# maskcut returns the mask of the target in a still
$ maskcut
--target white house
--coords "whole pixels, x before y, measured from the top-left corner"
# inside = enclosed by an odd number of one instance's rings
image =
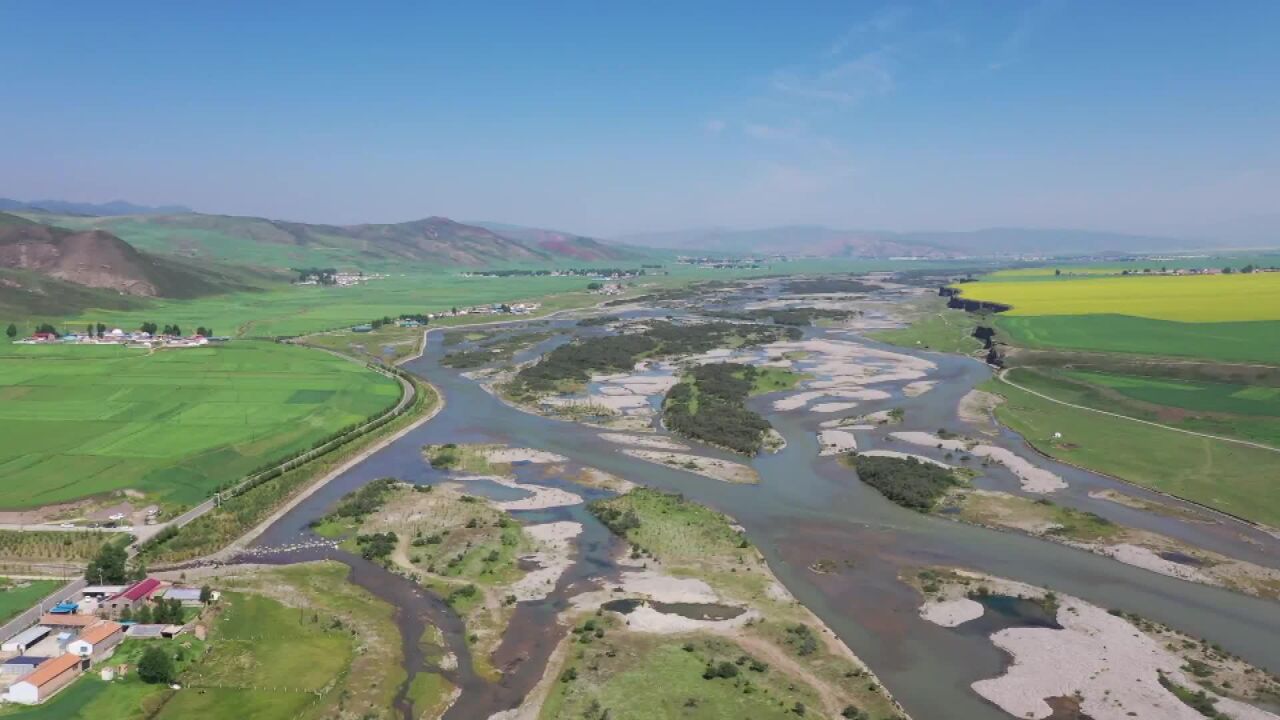
[[[84,629],[78,638],[68,643],[67,648],[68,653],[84,658],[99,660],[106,656],[123,638],[124,634],[122,625],[112,621],[102,621]]]

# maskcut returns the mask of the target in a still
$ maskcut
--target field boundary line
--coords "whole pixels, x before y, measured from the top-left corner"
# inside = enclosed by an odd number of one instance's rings
[[[1028,388],[1009,379],[1007,375],[1010,369],[1006,368],[999,371],[996,376],[1000,381],[1018,389],[1040,398],[1057,404],[1163,429],[1198,437],[1232,443],[1266,451],[1280,453],[1280,448],[1256,442],[1210,434],[1166,425],[1121,414],[1064,401]]]

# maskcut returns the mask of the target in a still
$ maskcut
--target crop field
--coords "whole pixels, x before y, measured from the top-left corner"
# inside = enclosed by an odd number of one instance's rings
[[[1097,278],[1047,279],[1041,282],[1013,282],[983,281],[960,286],[966,299],[998,302],[1013,306],[1005,316],[1088,315],[1122,315],[1180,322],[1232,322],[1280,320],[1280,272],[1197,276],[1101,277]]]
[[[216,347],[159,351],[131,350],[118,346],[0,346],[0,477],[0,508],[19,508],[45,505],[125,489],[140,490],[168,503],[191,504],[205,498],[213,488],[236,479],[277,458],[309,447],[316,441],[394,405],[400,394],[399,384],[353,363],[315,350],[259,341],[235,341]]]
[[[1058,459],[1196,502],[1228,513],[1273,526],[1280,526],[1280,495],[1274,491],[1274,479],[1280,472],[1280,454],[1224,441],[1199,437],[1054,403],[993,379],[982,388],[1005,396],[1007,401],[995,411],[1001,422],[1017,432],[1038,449]],[[1010,379],[1038,390],[1042,388],[1026,381],[1029,374],[1015,372]],[[1077,398],[1063,397],[1069,403]],[[1064,394],[1054,391],[1053,398]]]
[[[1021,346],[1039,349],[1061,349],[1198,358],[1228,362],[1280,364],[1280,321],[1186,323],[1117,315],[1052,316],[1009,316],[1002,314],[995,317],[996,328],[1003,333],[1002,340]]]
[[[995,323],[1005,342],[1034,349],[1064,349],[1189,357],[1230,362],[1280,364],[1280,273],[1261,273],[1244,275],[1059,278],[1047,274],[1040,280],[983,281],[962,286],[964,298],[1011,304],[1013,309],[995,316]]]
[[[92,310],[60,322],[74,330],[90,322],[102,322],[112,327],[137,328],[142,322],[177,323],[181,328],[210,327],[219,335],[246,337],[291,336],[341,328],[407,313],[443,312],[472,305],[538,299],[555,294],[567,294],[581,305],[605,300],[602,296],[585,293],[588,279],[573,277],[466,278],[455,274],[439,273],[395,276],[350,287],[296,286],[287,285],[260,292],[244,292],[187,300],[157,300],[144,309],[117,311]]]

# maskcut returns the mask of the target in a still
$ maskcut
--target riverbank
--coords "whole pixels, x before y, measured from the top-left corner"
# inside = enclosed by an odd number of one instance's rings
[[[925,596],[919,614],[932,623],[962,631],[967,625],[986,622],[978,632],[989,633],[992,642],[1011,656],[1009,667],[1000,676],[973,683],[973,690],[1016,718],[1046,718],[1068,711],[1099,720],[1132,717],[1202,720],[1204,716],[1244,720],[1258,720],[1280,717],[1250,703],[1271,703],[1280,698],[1280,679],[1210,645],[1163,625],[1117,611],[1110,611],[1069,595],[988,575],[937,567],[906,578]]]

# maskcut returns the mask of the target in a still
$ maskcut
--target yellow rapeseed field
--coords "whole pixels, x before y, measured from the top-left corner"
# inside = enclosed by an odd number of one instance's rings
[[[1280,320],[1280,273],[1256,273],[1195,276],[1118,276],[1091,278],[1047,279],[1043,281],[984,281],[959,285],[964,298],[1003,303],[1013,307],[1005,314],[1023,316],[1115,314],[1184,322],[1218,322]]]

